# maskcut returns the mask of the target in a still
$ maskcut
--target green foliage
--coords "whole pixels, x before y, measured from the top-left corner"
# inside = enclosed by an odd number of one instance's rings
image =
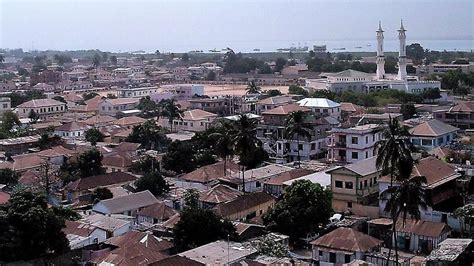
[[[311,139],[313,128],[307,121],[307,114],[302,111],[297,111],[289,114],[286,120],[284,133],[286,139],[291,140],[295,137],[299,146],[300,138],[305,139],[309,141]],[[298,147],[298,153],[297,158],[298,162],[298,166],[300,166],[300,151]]]
[[[52,207],[52,209],[55,215],[62,218],[62,219],[74,221],[78,220],[82,218],[80,214],[68,207]]]
[[[273,89],[266,91],[266,94],[271,97],[279,96],[282,95],[281,91],[277,89]]]
[[[117,57],[114,55],[113,55],[109,57],[109,60],[112,65],[117,65]]]
[[[93,202],[95,202],[107,199],[113,198],[113,194],[112,193],[108,188],[104,187],[98,187],[93,191],[92,198]]]
[[[249,82],[246,89],[246,93],[251,94],[259,94],[261,90],[261,86],[260,88],[257,83],[256,84],[255,80],[253,80]]]
[[[195,159],[193,145],[188,142],[174,141],[169,145],[167,153],[163,157],[162,162],[165,169],[173,171],[177,173],[187,173],[193,171],[197,166]]]
[[[0,184],[5,184],[11,186],[15,185],[18,183],[19,175],[14,170],[7,168],[3,169],[0,169]]]
[[[101,133],[100,130],[94,127],[95,128],[91,128],[85,131],[85,137],[86,141],[90,142],[92,146],[96,146],[97,142],[103,142],[104,140],[104,134]]]
[[[286,65],[288,63],[286,59],[280,57],[278,58],[277,58],[275,62],[275,66],[274,71],[277,72],[281,72],[282,70]]]
[[[190,58],[188,54],[186,53],[184,53],[181,58],[184,62],[186,62],[190,60]]]
[[[259,70],[259,72],[268,72],[268,66],[263,61],[253,58],[248,57],[244,57],[241,53],[236,54],[232,51],[227,52],[224,58],[225,65],[223,69],[224,73],[248,73],[255,70]]]
[[[152,194],[156,196],[160,196],[169,191],[169,186],[162,176],[158,171],[153,171],[155,172],[150,172],[146,173],[136,181],[135,180],[135,184],[137,192],[142,191],[149,190]]]
[[[156,116],[160,113],[158,104],[149,97],[151,96],[148,96],[141,98],[137,107],[137,109],[141,110],[142,112],[142,116],[146,118],[150,118]]]
[[[137,174],[142,174],[150,171],[153,172],[159,168],[159,163],[154,157],[147,155],[143,156],[140,160],[133,162],[129,169],[130,172]]]
[[[72,63],[72,58],[70,56],[66,55],[55,54],[53,59],[54,59],[55,62],[59,64],[58,65],[62,66],[63,65],[66,63]]]
[[[210,81],[212,81],[216,80],[216,76],[217,76],[215,72],[211,70],[211,71],[208,72],[207,77],[206,79]]]
[[[261,255],[280,258],[288,256],[288,249],[284,244],[277,242],[275,242],[273,238],[268,235],[263,235],[265,236],[260,237],[256,240],[252,242],[253,246],[257,249],[258,253]]]
[[[11,130],[12,132],[13,127],[18,125],[21,123],[20,122],[16,114],[11,111],[5,111],[2,116],[2,122],[0,126],[0,138],[8,138],[13,136]]]
[[[181,119],[183,112],[180,108],[181,106],[175,102],[175,99],[165,99],[167,100],[162,100],[159,102],[159,106],[161,109],[160,115],[168,118],[168,120],[170,127],[170,131],[172,131],[173,127],[173,123],[172,123],[174,119]]]
[[[156,124],[155,120],[149,119],[142,124],[133,127],[132,131],[128,137],[126,141],[135,143],[139,143],[147,150],[151,149],[159,151],[163,151],[170,144],[171,140],[165,136],[165,130],[160,126]]]
[[[227,238],[234,239],[236,238],[236,230],[233,224],[226,220],[221,220],[221,217],[215,214],[212,210],[195,208],[185,208],[180,215],[180,219],[174,227],[173,232],[175,245],[178,251],[183,251],[207,244],[214,241]]]
[[[184,204],[185,208],[196,209],[200,208],[199,207],[199,192],[195,189],[187,189],[184,193],[184,197],[183,195],[184,200]]]
[[[412,117],[417,114],[415,106],[412,104],[402,104],[400,108],[400,112],[403,116],[403,119],[406,120],[412,118]]]
[[[36,123],[39,118],[39,116],[33,109],[31,110],[30,111],[28,115],[28,118],[30,118],[34,124],[35,123]]]
[[[294,182],[286,188],[282,199],[278,201],[274,208],[267,212],[263,217],[264,224],[272,231],[276,231],[290,236],[290,240],[295,241],[313,234],[318,233],[323,226],[328,223],[329,218],[332,212],[331,203],[332,194],[329,190],[325,189],[318,184],[313,183],[307,180],[299,180]]]
[[[83,100],[86,101],[91,99],[97,96],[98,96],[98,94],[94,92],[89,92],[91,93],[85,93],[81,96],[83,96]]]
[[[12,108],[14,108],[23,103],[34,99],[42,99],[46,98],[46,96],[43,91],[37,90],[29,90],[23,93],[14,92],[6,95],[5,96],[10,98],[11,100],[11,104]]]
[[[58,95],[59,96],[55,96],[51,99],[53,99],[60,102],[64,103],[68,103],[67,102],[63,97]]]
[[[8,203],[0,206],[0,261],[16,261],[20,260],[27,261],[45,255],[52,253],[62,253],[69,249],[67,240],[65,234],[61,231],[65,226],[64,218],[56,214],[53,208],[48,208],[47,202],[44,195],[24,189],[20,189],[13,193]]]
[[[76,180],[79,178],[83,178],[91,176],[98,175],[105,173],[105,171],[102,166],[102,161],[103,157],[101,153],[96,149],[92,149],[79,155],[79,157],[75,160],[66,161],[61,165],[60,170],[60,177],[64,183],[68,183]]]
[[[420,94],[421,98],[425,100],[429,100],[434,101],[436,99],[437,99],[441,98],[440,91],[438,88],[432,88],[425,91],[424,91]]]
[[[292,94],[301,95],[305,97],[308,97],[309,95],[308,91],[307,91],[303,88],[299,86],[295,85],[290,85],[289,88],[289,93]]]
[[[92,65],[96,68],[98,68],[101,63],[102,59],[102,56],[98,53],[96,53],[92,59]]]
[[[422,61],[425,57],[425,51],[423,47],[418,43],[414,43],[407,46],[406,47],[406,53],[408,58],[412,60],[415,65],[418,65],[422,63]]]

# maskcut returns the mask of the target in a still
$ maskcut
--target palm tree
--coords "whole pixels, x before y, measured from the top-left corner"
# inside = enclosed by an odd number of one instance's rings
[[[178,119],[182,119],[182,116],[183,112],[180,108],[180,104],[176,104],[174,99],[167,99],[165,100],[161,100],[159,105],[161,106],[161,115],[168,118],[168,121],[170,125],[170,129],[171,133],[173,131],[172,126],[173,128],[173,121],[175,118]]]
[[[393,241],[395,244],[395,249],[396,265],[398,265],[398,256],[396,226],[398,220],[401,215],[402,221],[402,225],[404,226],[409,215],[411,219],[420,220],[420,207],[425,210],[427,206],[427,201],[423,184],[426,184],[427,180],[424,176],[416,176],[408,179],[404,179],[399,185],[389,187],[389,188],[381,193],[381,198],[386,201],[384,211],[391,214],[390,215],[393,221],[392,225]],[[389,265],[390,258],[391,244],[387,260],[387,265]]]
[[[261,86],[260,88],[254,80],[253,80],[247,85],[246,92],[247,90],[247,94],[259,94],[261,90]]]
[[[224,176],[226,176],[227,171],[227,158],[234,153],[233,140],[234,132],[235,130],[234,125],[227,120],[219,120],[217,128],[217,132],[213,133],[209,135],[210,138],[215,140],[215,149],[217,154],[223,159],[224,163]]]
[[[378,141],[375,148],[377,152],[376,165],[377,169],[381,169],[383,174],[390,174],[390,187],[393,187],[394,174],[396,171],[399,182],[410,177],[414,162],[412,158],[410,150],[412,146],[409,140],[409,135],[408,130],[400,125],[397,119],[392,119],[390,116],[388,126],[382,130],[383,139]],[[387,266],[389,260],[392,247],[392,243],[390,243],[387,261]],[[398,256],[397,243],[395,240],[395,252],[397,261],[398,263]],[[396,217],[392,216],[391,218],[395,221]],[[395,229],[392,233],[396,235]],[[388,191],[393,193],[393,190]]]
[[[300,160],[301,162],[299,145],[300,143],[300,137],[306,138],[306,139],[310,140],[313,132],[313,127],[308,123],[306,121],[307,114],[302,111],[298,111],[294,112],[291,112],[288,116],[286,120],[285,131],[285,138],[288,140],[292,140],[296,135],[297,145],[297,153],[298,167],[300,167]]]
[[[234,122],[235,130],[233,136],[232,141],[234,145],[235,151],[239,156],[239,162],[243,167],[242,178],[243,186],[242,190],[245,192],[245,181],[244,177],[245,167],[245,159],[255,150],[257,145],[260,141],[258,140],[256,136],[257,120],[249,118],[247,115],[244,114],[239,116],[238,120]]]

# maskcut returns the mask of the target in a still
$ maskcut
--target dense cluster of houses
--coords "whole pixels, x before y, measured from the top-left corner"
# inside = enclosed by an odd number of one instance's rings
[[[118,58],[119,68],[91,68],[78,63],[67,66],[61,71],[53,67],[31,76],[31,84],[4,84],[0,87],[4,93],[26,90],[41,90],[48,98],[27,101],[12,108],[9,98],[1,98],[0,112],[13,110],[20,119],[20,128],[27,128],[33,132],[30,136],[0,140],[0,169],[12,169],[20,175],[19,183],[25,186],[41,185],[41,169],[46,162],[54,169],[93,147],[85,139],[85,131],[96,127],[106,138],[96,146],[103,156],[104,174],[81,178],[57,189],[58,203],[72,207],[82,216],[78,221],[67,221],[64,230],[72,250],[82,250],[81,259],[94,265],[300,265],[380,265],[387,262],[387,247],[396,240],[400,249],[399,264],[408,265],[424,262],[428,265],[445,265],[465,262],[472,258],[472,239],[457,238],[465,222],[453,214],[455,209],[473,203],[472,185],[460,193],[462,184],[472,184],[470,162],[454,162],[456,152],[470,153],[472,142],[470,130],[474,128],[474,100],[415,105],[419,116],[403,121],[399,105],[388,105],[377,113],[369,113],[366,108],[347,102],[340,103],[324,98],[313,98],[290,94],[270,97],[262,93],[235,96],[224,93],[218,97],[206,97],[206,85],[188,82],[191,76],[205,76],[211,71],[220,75],[222,68],[213,63],[205,63],[198,66],[162,68],[144,64],[135,58]],[[144,96],[158,102],[164,99],[175,99],[184,113],[178,118],[156,117],[157,124],[171,131],[167,137],[179,141],[189,141],[192,135],[206,130],[221,119],[236,119],[237,114],[246,113],[258,122],[256,133],[269,157],[268,162],[256,168],[243,170],[235,161],[219,162],[201,167],[191,172],[170,177],[166,180],[171,187],[170,193],[158,198],[149,191],[135,192],[135,182],[140,176],[131,173],[130,167],[146,155],[152,155],[159,163],[163,155],[125,140],[134,127],[146,122],[137,106]],[[288,247],[288,237],[274,232],[267,232],[262,224],[262,217],[297,179],[319,184],[332,192],[332,207],[336,216],[329,231],[306,242],[310,251],[296,250],[281,258],[260,255],[252,243],[255,238],[265,236]],[[379,195],[394,183],[376,167],[377,142],[385,138],[380,129],[390,119],[398,119],[409,131],[411,143],[422,150],[412,174],[425,176],[428,182],[422,186],[429,198],[429,206],[421,211],[421,219],[395,223],[398,239],[387,238],[384,233],[392,228],[393,222],[384,209],[386,202]],[[191,187],[199,192],[199,206],[210,210],[234,223],[241,242],[220,240],[177,254],[172,239],[173,226],[180,220],[184,192]],[[285,133],[287,115],[297,111],[305,112],[311,130],[309,138],[288,138]],[[40,150],[36,147],[44,131],[63,140],[47,149]],[[104,200],[92,200],[92,194],[98,188],[108,188],[114,196]],[[304,69],[292,68],[283,71],[289,75],[274,84],[285,84]],[[0,192],[0,204],[7,202],[11,191],[4,189]],[[98,93],[93,98],[84,99],[85,93]],[[390,265],[396,265],[392,255]],[[33,122],[32,112],[38,116]]]

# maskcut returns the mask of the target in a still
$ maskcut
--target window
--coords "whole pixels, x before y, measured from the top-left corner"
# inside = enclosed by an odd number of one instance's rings
[[[446,141],[449,142],[450,140],[450,135],[447,135],[446,137]]]
[[[352,137],[351,139],[351,143],[354,144],[358,144],[358,137]]]
[[[329,255],[329,262],[334,263],[336,263],[336,254],[332,252],[330,252]]]
[[[324,256],[323,255],[323,251],[319,250],[319,252],[318,252],[320,257]]]
[[[339,188],[343,188],[343,182],[341,181],[336,180],[335,183],[335,187]]]
[[[422,139],[421,142],[423,146],[431,146],[432,144],[432,140],[430,140]]]
[[[257,189],[259,187],[261,187],[261,183],[258,181],[257,180],[256,185]]]
[[[358,152],[352,152],[352,159],[358,159]]]
[[[368,136],[366,136],[365,140],[366,138],[366,144],[368,144]]]
[[[365,188],[369,185],[368,184],[367,180],[364,180],[364,186]]]
[[[352,208],[352,202],[347,202],[347,206],[348,208]]]
[[[316,148],[316,147],[315,143],[312,143],[311,146],[311,150],[315,150]]]
[[[345,188],[348,189],[353,189],[353,182],[345,182]]]
[[[443,143],[443,137],[439,138],[438,139],[438,145],[444,144]]]
[[[412,139],[413,146],[414,145],[420,145],[420,139]]]
[[[349,263],[351,260],[351,255],[346,254],[344,258],[345,258],[345,263]]]
[[[298,150],[303,150],[303,144],[298,144]]]

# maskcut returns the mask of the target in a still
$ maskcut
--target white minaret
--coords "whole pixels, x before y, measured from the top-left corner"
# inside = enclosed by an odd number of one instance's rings
[[[383,49],[383,39],[384,41],[383,31],[381,26],[381,22],[379,20],[379,27],[377,31],[376,30],[377,36],[377,52],[376,65],[377,63],[376,78],[379,80],[384,79],[385,74],[384,65],[385,61]]]
[[[398,77],[399,80],[406,80],[407,75],[406,66],[407,65],[406,60],[406,33],[405,35],[406,30],[404,28],[403,24],[403,20],[401,20],[401,25],[399,31],[398,29],[400,46],[399,50]]]

